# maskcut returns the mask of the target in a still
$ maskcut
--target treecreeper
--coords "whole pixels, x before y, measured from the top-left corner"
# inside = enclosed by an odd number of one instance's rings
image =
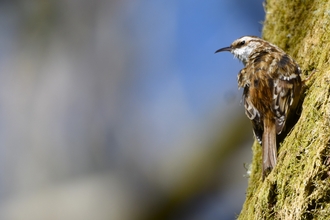
[[[229,51],[244,64],[245,68],[241,69],[238,75],[238,86],[243,88],[243,101],[247,117],[251,120],[255,137],[262,146],[262,164],[263,180],[276,165],[277,161],[277,140],[279,136],[285,128],[289,119],[295,115],[299,102],[302,91],[301,69],[294,59],[277,46],[255,36],[243,36],[232,43],[229,47],[224,47],[215,52]]]

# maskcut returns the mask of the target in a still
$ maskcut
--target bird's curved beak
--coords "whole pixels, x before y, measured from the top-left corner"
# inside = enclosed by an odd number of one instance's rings
[[[229,53],[232,49],[230,46],[228,47],[226,47],[219,49],[216,51],[214,52],[216,53],[225,51],[229,51]]]

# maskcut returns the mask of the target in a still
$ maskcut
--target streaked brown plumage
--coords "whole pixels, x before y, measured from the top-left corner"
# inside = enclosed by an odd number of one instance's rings
[[[244,100],[245,112],[247,116],[252,122],[254,133],[256,138],[263,148],[263,178],[275,167],[277,160],[277,135],[281,134],[289,117],[296,111],[302,89],[301,72],[297,63],[280,48],[264,40],[254,36],[245,36],[236,40],[228,47],[217,50],[216,52],[228,51],[244,63],[245,67],[238,73],[238,86],[244,88],[243,94]]]

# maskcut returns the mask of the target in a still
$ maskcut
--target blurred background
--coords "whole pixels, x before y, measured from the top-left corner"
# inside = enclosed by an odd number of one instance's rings
[[[240,103],[242,91],[237,90],[236,74],[244,66],[229,53],[213,54],[217,49],[227,46],[234,40],[244,35],[261,35],[264,12],[261,0],[200,1],[182,0],[153,1],[143,0],[29,0],[0,1],[0,220],[74,220],[191,219],[195,220],[234,219],[239,213],[244,200],[248,180],[246,172],[252,158],[251,149],[253,138],[251,126]]]

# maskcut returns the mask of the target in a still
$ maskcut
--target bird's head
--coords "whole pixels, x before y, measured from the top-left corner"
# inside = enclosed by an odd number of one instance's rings
[[[229,47],[225,47],[218,50],[215,53],[226,51],[228,51],[230,52],[237,58],[245,64],[246,64],[247,61],[249,56],[259,47],[264,43],[267,41],[262,40],[262,39],[255,36],[244,36],[234,41]]]

